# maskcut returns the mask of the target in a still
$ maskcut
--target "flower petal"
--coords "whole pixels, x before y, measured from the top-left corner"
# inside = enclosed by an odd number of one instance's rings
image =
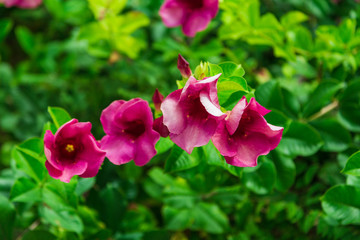
[[[230,135],[233,135],[237,129],[239,125],[240,121],[245,110],[247,105],[247,101],[245,96],[243,96],[241,100],[237,103],[226,119],[226,127],[229,132]]]
[[[183,24],[183,22],[186,16],[186,9],[177,1],[173,0],[169,0],[164,3],[160,9],[159,14],[161,17],[164,23],[167,27],[175,27]]]
[[[153,131],[145,134],[139,138],[136,142],[136,149],[135,154],[134,161],[137,166],[142,166],[148,163],[151,159],[153,157],[156,155],[155,145],[158,140],[159,140],[160,136],[157,132]]]
[[[117,112],[117,109],[121,108],[121,106],[127,101],[119,100],[118,101],[114,101],[106,108],[102,111],[100,119],[101,123],[106,134],[110,134],[114,132],[116,133],[118,131],[118,127],[114,122],[115,116]]]
[[[161,106],[161,110],[163,113],[163,121],[164,125],[166,125],[171,133],[178,134],[182,132],[186,125],[186,115],[181,107],[178,102],[180,97],[181,91],[181,89],[180,89],[173,92],[166,97]]]
[[[251,98],[247,108],[251,110],[255,111],[259,113],[263,116],[264,116],[270,112],[272,111],[270,110],[269,110],[259,104],[255,99],[256,98]]]
[[[210,118],[202,120],[191,118],[187,122],[186,128],[179,134],[175,134],[170,132],[170,137],[173,142],[190,154],[194,147],[202,146],[207,144],[214,133],[218,125],[216,119]]]
[[[248,135],[240,140],[236,142],[237,149],[237,153],[234,157],[229,157],[225,156],[226,161],[230,164],[235,166],[242,167],[252,167],[257,165],[257,158],[261,155],[267,155],[270,151],[270,145],[269,141],[263,134],[257,133],[248,133]]]
[[[202,31],[206,29],[211,19],[211,15],[212,14],[207,11],[198,10],[194,10],[184,21],[182,29],[184,34],[190,37],[194,37],[195,36],[197,32]]]
[[[204,92],[201,92],[200,95],[200,100],[202,104],[205,108],[208,113],[212,115],[218,117],[223,116],[227,115],[226,114],[222,112],[219,108],[212,103],[208,94]]]
[[[135,152],[135,147],[134,142],[128,138],[124,135],[120,135],[114,136],[107,135],[102,138],[101,143],[101,148],[106,151],[106,157],[114,164],[119,165],[124,164],[130,161],[134,158]]]

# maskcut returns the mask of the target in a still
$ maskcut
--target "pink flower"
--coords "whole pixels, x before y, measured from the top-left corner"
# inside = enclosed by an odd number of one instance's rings
[[[153,123],[153,116],[150,108],[147,102],[141,99],[137,98],[129,101],[118,100],[113,102],[102,112],[100,120],[107,135],[102,138],[101,143],[101,148],[105,150],[107,158],[113,163],[117,165],[124,164],[132,160],[139,166],[142,166],[149,162],[152,157],[156,154],[155,145],[160,137],[158,133],[152,129]]]
[[[164,98],[164,96],[160,93],[158,89],[156,89],[152,97],[152,100],[154,104],[155,110],[157,112],[161,111],[160,110],[160,107],[162,102]]]
[[[42,0],[0,0],[0,3],[4,3],[6,7],[11,7],[16,6],[20,8],[35,8],[39,6],[42,2]]]
[[[225,158],[228,164],[240,167],[252,167],[257,165],[257,159],[259,155],[266,155],[278,145],[282,137],[283,128],[271,125],[267,123],[263,116],[270,112],[270,111],[262,107],[253,97],[248,104],[245,97],[243,97],[230,113],[228,111],[228,116],[221,122],[212,139],[215,146]]]
[[[76,119],[73,119],[66,123],[58,129],[54,136],[51,131],[47,130],[44,137],[44,151],[47,159],[45,165],[51,177],[58,179],[64,182],[69,182],[74,175],[78,175],[84,178],[88,178],[96,176],[100,167],[104,160],[105,156],[105,152],[100,149],[97,142],[91,132],[91,122],[80,122]]]
[[[182,29],[185,35],[190,37],[194,37],[197,32],[205,30],[212,18],[214,18],[217,14],[219,6],[219,0],[165,0],[164,4],[161,7],[159,13],[164,23],[168,27],[176,27],[182,25]]]
[[[161,109],[163,113],[163,122],[168,128],[171,140],[187,152],[191,153],[194,147],[202,146],[208,143],[211,137],[214,133],[218,125],[219,121],[227,116],[221,111],[218,101],[216,84],[220,74],[199,81],[191,76],[183,89],[176,90],[166,97],[161,106]]]

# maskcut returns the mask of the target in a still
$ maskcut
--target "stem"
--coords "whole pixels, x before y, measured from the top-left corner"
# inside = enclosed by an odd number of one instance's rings
[[[308,120],[311,121],[315,120],[330,112],[339,106],[339,104],[338,100],[335,100],[335,101],[324,107],[318,112],[311,116]]]
[[[29,231],[33,231],[40,223],[40,220],[37,220],[35,221],[26,229],[16,238],[16,240],[20,240],[24,237],[22,236]]]

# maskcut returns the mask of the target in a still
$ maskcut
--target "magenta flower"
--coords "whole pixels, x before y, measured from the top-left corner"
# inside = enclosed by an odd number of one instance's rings
[[[160,137],[158,133],[152,129],[153,123],[153,116],[150,107],[146,101],[138,98],[127,101],[120,100],[112,102],[102,113],[100,120],[107,135],[102,138],[101,143],[101,148],[105,150],[107,158],[113,163],[117,165],[124,164],[132,160],[139,166],[142,166],[149,162],[152,157],[156,154],[155,145]]]
[[[194,37],[198,31],[202,31],[206,29],[209,23],[217,14],[219,6],[219,0],[165,0],[164,4],[161,7],[159,13],[164,23],[168,27],[176,27],[182,25],[182,29],[184,34],[190,37]]]
[[[183,89],[176,90],[166,97],[161,106],[161,109],[163,113],[163,122],[168,128],[171,140],[187,152],[191,153],[194,147],[202,146],[208,143],[211,137],[214,133],[218,125],[219,121],[227,116],[220,110],[219,101],[218,103],[216,83],[221,74],[218,75],[198,81],[198,80],[191,76]]]
[[[245,97],[243,97],[230,113],[228,111],[228,116],[221,122],[212,139],[215,146],[225,158],[225,159],[229,164],[240,167],[252,167],[257,165],[257,159],[259,155],[266,155],[278,145],[282,137],[283,128],[271,125],[267,123],[263,116],[270,112],[270,111],[262,107],[253,97],[248,104]]]
[[[100,149],[97,142],[91,132],[91,122],[80,122],[76,119],[73,119],[66,123],[58,129],[54,136],[51,131],[47,130],[44,137],[44,151],[47,159],[45,165],[51,177],[58,179],[64,182],[69,182],[74,175],[78,175],[84,178],[88,178],[96,176],[100,167],[104,160],[105,156],[105,152]]]
[[[4,3],[6,7],[11,7],[15,6],[21,8],[35,8],[39,6],[42,2],[42,0],[0,0],[0,3]]]

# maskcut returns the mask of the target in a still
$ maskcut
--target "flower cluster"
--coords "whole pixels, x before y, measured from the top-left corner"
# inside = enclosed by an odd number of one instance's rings
[[[115,101],[102,111],[100,119],[106,135],[98,142],[91,133],[91,123],[80,123],[75,119],[68,122],[58,129],[55,135],[47,131],[44,138],[45,154],[47,158],[45,165],[52,177],[68,183],[75,174],[81,177],[94,177],[97,173],[106,156],[113,164],[119,165],[127,163],[132,160],[139,166],[147,164],[156,154],[155,145],[160,137],[169,137],[176,144],[190,154],[194,148],[206,145],[211,139],[215,146],[224,157],[227,163],[239,167],[249,167],[256,166],[258,157],[267,154],[279,144],[282,136],[283,128],[268,124],[264,117],[269,111],[263,107],[253,98],[248,102],[244,96],[232,110],[225,113],[220,108],[217,93],[217,82],[221,74],[199,80],[194,78],[186,60],[179,54],[178,67],[184,79],[187,79],[185,86],[171,93],[165,98],[156,89],[153,99],[156,114],[163,114],[154,120],[152,111],[148,103],[144,100],[137,98],[128,101],[120,100]]]

